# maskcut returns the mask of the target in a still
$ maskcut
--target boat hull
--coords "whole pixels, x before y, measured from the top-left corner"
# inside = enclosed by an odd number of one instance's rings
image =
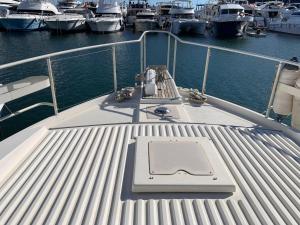
[[[90,20],[86,22],[88,23],[88,25],[93,32],[115,32],[120,31],[122,27],[122,23],[121,20],[107,21],[103,20],[97,21],[99,20]]]
[[[298,35],[300,35],[300,24],[283,23],[270,23],[268,29],[271,31],[283,33]]]
[[[9,18],[0,18],[0,26],[4,28],[6,30],[24,31],[28,31],[39,30],[45,29],[45,24],[42,19],[41,17],[31,18],[11,18],[7,17]]]
[[[126,18],[126,25],[129,26],[133,26],[135,24],[136,16],[128,15]]]
[[[136,20],[135,23],[135,31],[141,32],[149,30],[154,30],[158,28],[158,22],[154,20]]]
[[[204,34],[206,29],[206,23],[202,21],[197,20],[193,20],[189,21],[189,20],[184,21],[178,20],[180,21],[173,21],[171,27],[171,32],[175,34],[185,33],[198,34]]]
[[[86,28],[86,21],[84,20],[71,20],[67,21],[53,20],[49,21],[45,20],[46,25],[49,30],[52,31],[57,32],[61,32],[84,31]]]
[[[212,32],[214,36],[221,37],[235,37],[242,36],[244,32],[244,27],[245,29],[246,22],[242,21],[227,21],[225,22],[213,22],[212,27]]]

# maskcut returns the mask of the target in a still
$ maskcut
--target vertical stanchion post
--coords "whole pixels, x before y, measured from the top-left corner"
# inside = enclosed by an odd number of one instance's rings
[[[112,48],[112,52],[113,68],[113,74],[114,88],[114,92],[117,92],[117,81],[116,66],[116,56],[115,49],[115,45],[113,45]]]
[[[144,70],[145,70],[147,65],[146,60],[146,47],[147,49],[146,42],[146,33],[144,36]]]
[[[175,80],[176,65],[176,61],[177,47],[177,40],[175,39],[174,43],[174,47],[173,62],[173,72],[172,70],[173,74],[173,79]]]
[[[170,55],[170,34],[168,34],[168,39],[167,54],[167,68],[169,71],[169,67]]]
[[[206,85],[208,73],[209,62],[211,53],[211,50],[208,46],[207,51],[206,60],[205,65],[204,74],[202,86],[202,95],[204,95],[206,91]]]
[[[142,74],[144,70],[143,61],[143,38],[140,43],[140,73]]]
[[[57,99],[56,98],[55,87],[53,75],[52,67],[50,58],[47,58],[48,73],[50,84],[52,98],[54,111],[55,115],[59,114],[58,113]]]
[[[283,65],[281,61],[278,66],[275,78],[273,85],[271,94],[269,100],[269,102],[267,108],[265,117],[268,118],[270,114],[270,113],[273,103],[275,95],[279,80],[281,71],[282,69],[282,67]]]

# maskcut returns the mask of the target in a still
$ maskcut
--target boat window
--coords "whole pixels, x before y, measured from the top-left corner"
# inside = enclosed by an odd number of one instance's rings
[[[222,9],[221,12],[221,14],[237,14],[242,12],[242,9]]]
[[[18,10],[16,11],[20,14],[26,14],[41,15],[49,16],[51,15],[55,15],[55,13],[51,11],[47,11],[35,10]]]
[[[136,18],[139,19],[151,19],[155,16],[151,15],[137,15]]]
[[[116,14],[110,13],[100,13],[102,14],[97,14],[96,17],[121,17],[121,14],[114,13]]]
[[[290,15],[295,15],[300,16],[300,12],[295,12]]]
[[[194,18],[194,14],[180,14],[176,15],[173,15],[172,18],[176,18],[189,19],[193,19]]]

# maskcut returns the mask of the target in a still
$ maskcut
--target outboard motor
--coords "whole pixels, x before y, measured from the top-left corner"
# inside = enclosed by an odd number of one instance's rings
[[[293,96],[285,92],[283,92],[279,90],[277,90],[275,94],[273,105],[273,111],[277,114],[279,119],[285,116],[289,116],[292,112],[293,102]],[[289,64],[285,64],[282,69],[280,74],[279,83],[285,84],[294,87],[298,78],[300,78],[300,71],[298,66],[291,65]],[[298,58],[294,57],[289,61],[298,62]]]

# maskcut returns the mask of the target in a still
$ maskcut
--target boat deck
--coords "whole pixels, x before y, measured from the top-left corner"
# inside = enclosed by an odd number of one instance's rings
[[[178,124],[165,123],[161,124],[139,124],[88,126],[72,128],[49,129],[43,139],[32,149],[0,188],[0,224],[134,224],[138,225],[175,224],[244,224],[299,224],[300,196],[300,170],[299,159],[300,153],[299,146],[280,132],[256,127],[251,128],[232,126],[189,124]],[[236,184],[236,191],[232,193],[135,193],[131,191],[133,172],[134,148],[137,136],[209,137],[212,141],[226,165]]]

